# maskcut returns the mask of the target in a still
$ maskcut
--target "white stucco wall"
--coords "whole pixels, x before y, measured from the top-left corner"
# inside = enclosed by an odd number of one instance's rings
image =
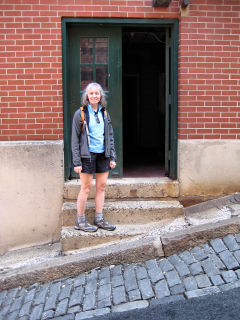
[[[180,195],[209,195],[218,196],[224,194],[228,194],[236,192],[240,192],[240,140],[179,140],[178,149],[178,171],[180,186]]]
[[[63,198],[63,141],[42,141],[34,142],[0,142],[0,255],[8,250],[57,241],[60,237],[61,223],[61,210]]]

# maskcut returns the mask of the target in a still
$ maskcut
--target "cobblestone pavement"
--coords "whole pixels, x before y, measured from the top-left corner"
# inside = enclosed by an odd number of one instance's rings
[[[44,284],[36,283],[27,288],[18,287],[0,292],[0,319],[9,320],[19,319],[23,320],[52,319],[75,320],[85,319],[106,314],[112,312],[119,312],[139,308],[143,308],[158,303],[166,303],[184,299],[188,299],[204,295],[222,292],[233,288],[240,287],[240,233],[212,240],[208,243],[166,258],[156,259],[134,264],[110,266],[103,268],[98,268],[71,278],[72,277],[57,280]]]

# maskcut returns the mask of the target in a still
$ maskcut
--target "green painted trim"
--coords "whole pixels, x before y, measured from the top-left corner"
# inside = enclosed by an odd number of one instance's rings
[[[62,22],[65,23],[72,23],[77,24],[81,23],[82,24],[86,23],[88,26],[91,22],[91,24],[98,23],[109,25],[113,24],[122,25],[134,25],[138,26],[141,25],[141,27],[146,25],[153,26],[160,25],[164,25],[168,26],[173,24],[178,23],[178,19],[127,19],[110,18],[112,19],[104,18],[62,18]]]
[[[70,175],[70,170],[69,163],[70,165],[72,160],[71,160],[69,156],[71,154],[70,150],[70,146],[66,143],[68,142],[70,138],[69,133],[69,128],[71,127],[70,120],[69,112],[68,99],[68,94],[67,63],[67,47],[66,45],[68,40],[67,35],[67,27],[66,23],[62,21],[62,56],[63,60],[62,64],[63,72],[62,70],[63,78],[63,109],[64,131],[64,173],[65,179],[69,177]]]

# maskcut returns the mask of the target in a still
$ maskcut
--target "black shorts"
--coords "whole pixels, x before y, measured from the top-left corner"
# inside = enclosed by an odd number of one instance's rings
[[[91,159],[85,158],[81,158],[82,164],[82,173],[92,174],[97,173],[103,173],[107,172],[111,169],[110,166],[110,159],[105,157],[105,153],[92,153],[91,151]]]

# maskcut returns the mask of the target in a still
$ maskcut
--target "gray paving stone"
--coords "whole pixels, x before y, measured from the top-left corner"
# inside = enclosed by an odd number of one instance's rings
[[[196,260],[200,261],[205,259],[208,258],[208,254],[200,247],[196,247],[192,249],[191,252],[195,258]]]
[[[169,287],[172,287],[176,285],[181,283],[180,277],[179,276],[175,270],[167,272],[166,272],[165,276]]]
[[[193,256],[188,250],[185,251],[179,254],[179,257],[188,265],[192,264],[196,262],[197,262],[195,258]]]
[[[178,256],[178,255],[174,254],[176,255],[173,255],[168,258],[169,260],[175,267],[180,276],[181,277],[182,277],[186,276],[190,274],[190,271],[187,265],[187,264],[184,263]]]
[[[215,265],[212,260],[213,259],[208,258],[208,259],[201,261],[201,264],[206,274],[207,272],[208,276],[211,275],[215,275],[220,274],[220,271],[219,270]]]
[[[235,238],[233,235],[229,235],[225,237],[224,236],[223,240],[225,244],[228,248],[231,251],[235,251],[240,249],[240,247]]]
[[[49,310],[47,311],[46,311],[42,313],[42,317],[41,320],[53,319],[54,315],[54,311],[53,310]]]
[[[231,290],[237,288],[239,288],[240,286],[240,280],[235,281],[237,282],[231,283],[230,283],[219,286],[220,290],[223,291]]]
[[[36,305],[33,309],[30,316],[30,320],[40,320],[42,316],[43,309],[43,305],[42,304],[40,305]]]
[[[153,269],[159,268],[158,267],[158,265],[156,259],[152,259],[147,261],[146,260],[145,264],[148,270]]]
[[[236,251],[233,253],[235,258],[236,258],[239,263],[240,263],[240,250]]]
[[[218,293],[220,292],[220,289],[218,287],[214,286],[210,287],[201,289],[193,290],[194,291],[189,291],[185,292],[185,295],[187,299],[194,298],[206,295]]]
[[[0,307],[1,305],[4,301],[7,295],[7,290],[3,290],[5,291],[1,291],[0,294]]]
[[[10,313],[17,310],[19,311],[22,305],[22,304],[24,297],[24,296],[20,297],[19,297],[15,299],[11,305],[11,306],[9,310]]]
[[[35,296],[34,303],[34,305],[43,304],[45,303],[46,297],[48,292],[49,286],[49,284],[46,284],[41,287],[40,291],[37,292]]]
[[[148,272],[149,276],[152,282],[155,283],[160,280],[164,279],[164,276],[160,268],[159,267],[155,267],[157,268],[149,269]]]
[[[85,293],[86,295],[96,292],[97,288],[97,281],[96,279],[92,279],[88,281],[87,282],[87,283],[85,287]]]
[[[18,311],[16,310],[6,315],[4,320],[17,320],[18,318]]]
[[[79,305],[82,301],[83,295],[83,291],[84,291],[83,287],[77,287],[72,293],[70,297],[69,304],[69,306],[70,308],[74,306]]]
[[[0,320],[1,318],[4,319],[4,316],[8,313],[10,306],[10,304],[6,305],[5,305],[1,307],[0,312]]]
[[[96,269],[92,269],[94,270],[89,271],[86,276],[86,281],[96,280],[98,277],[98,273]]]
[[[116,265],[118,266],[114,266],[114,267],[110,269],[111,275],[114,276],[122,275],[122,265]]]
[[[80,275],[75,278],[74,277],[73,283],[74,287],[76,287],[84,285],[86,280],[85,274],[82,274]]]
[[[72,314],[65,314],[67,315],[56,317],[54,317],[54,320],[74,320],[74,317],[76,317]]]
[[[80,306],[78,305],[75,306],[70,308],[68,308],[68,314],[75,313],[79,313],[81,310]]]
[[[174,268],[172,264],[166,259],[163,259],[159,261],[159,265],[161,269],[163,272],[164,273],[170,271],[172,271]]]
[[[225,265],[227,268],[228,269],[232,269],[238,267],[239,265],[238,261],[236,259],[231,252],[227,251],[222,251],[224,252],[220,252],[219,255],[222,261]]]
[[[151,283],[149,279],[143,279],[138,281],[139,289],[141,293],[143,299],[149,299],[153,297],[154,297],[154,293],[152,289]]]
[[[64,300],[62,299],[69,298],[70,296],[70,295],[72,288],[72,284],[68,284],[68,285],[63,284],[59,295],[59,300]]]
[[[69,299],[67,298],[59,302],[56,309],[55,316],[62,316],[66,314],[67,312],[68,303]]]
[[[97,299],[99,301],[103,300],[107,298],[110,298],[111,294],[111,286],[110,284],[106,284],[106,285],[101,286],[98,288]]]
[[[221,276],[219,275],[212,275],[211,277],[210,275],[210,279],[214,286],[218,286],[224,284],[224,282]]]
[[[155,292],[156,296],[158,299],[169,296],[170,294],[170,293],[166,280],[162,280],[160,281],[156,284],[154,290],[155,288]]]
[[[56,309],[57,299],[58,296],[56,294],[54,295],[50,295],[47,299],[44,306],[44,311],[47,311],[53,309],[55,310]]]
[[[213,254],[209,255],[209,257],[213,262],[219,270],[225,270],[226,268],[226,267],[220,259],[216,254]]]
[[[34,299],[35,294],[37,289],[35,288],[32,289],[26,293],[24,300],[24,303],[26,303],[30,301],[32,302]]]
[[[189,269],[192,275],[194,276],[199,274],[203,272],[203,270],[200,263],[198,262],[196,263],[194,263],[189,266]]]
[[[132,301],[141,300],[141,294],[139,290],[137,288],[136,290],[130,291],[128,293],[129,301]]]
[[[30,301],[22,305],[19,313],[19,317],[26,316],[24,315],[29,315],[31,309],[32,303],[32,301]]]
[[[191,277],[187,277],[183,279],[183,283],[187,291],[190,291],[198,289],[198,287],[196,281],[194,277],[190,276]]]
[[[97,302],[98,309],[99,308],[103,308],[112,306],[111,305],[111,300],[109,296],[108,298],[106,298],[102,300]]]
[[[170,288],[170,291],[172,295],[177,295],[183,293],[184,293],[185,289],[183,285],[182,284],[178,284],[180,285],[177,285],[173,287]]]
[[[222,240],[223,239],[216,238],[218,239],[211,240],[210,243],[212,247],[216,253],[220,253],[221,252],[227,250],[227,248]]]
[[[222,276],[225,282],[228,283],[233,282],[237,280],[237,276],[234,271],[230,270],[228,271],[226,271],[222,272]]]
[[[9,289],[7,294],[7,298],[10,302],[11,299],[14,299],[17,295],[18,291],[21,289],[17,287],[18,288]]]
[[[98,309],[90,311],[83,312],[79,313],[76,314],[75,320],[82,320],[94,317],[97,317],[105,315],[109,313],[110,313],[110,309],[108,308],[101,308],[103,309]]]
[[[208,277],[206,276],[208,275],[203,274],[195,276],[195,279],[197,283],[199,289],[206,288],[206,287],[210,287],[212,285]]]
[[[59,294],[61,289],[61,281],[57,281],[59,282],[56,282],[50,285],[49,289],[49,293],[48,296],[50,296],[54,295],[54,296]]]
[[[234,272],[237,274],[239,280],[240,278],[240,269],[239,269]]]
[[[213,254],[214,252],[213,248],[208,245],[210,244],[207,243],[202,245],[199,247],[204,248],[202,249],[206,252],[205,253],[209,255],[209,254]]]
[[[144,300],[140,301],[136,301],[130,302],[116,306],[113,306],[112,308],[112,312],[123,312],[131,310],[146,308],[149,306],[149,305],[148,301]]]
[[[236,234],[235,233],[235,238],[238,243],[240,243],[240,233]]]
[[[158,304],[163,304],[176,303],[174,302],[185,300],[185,299],[184,295],[173,295],[175,296],[162,297],[164,298],[156,299],[152,299],[150,302],[150,306],[154,307],[155,306],[160,305]]]
[[[124,283],[123,276],[121,275],[115,275],[117,276],[113,276],[112,279],[112,287],[116,287],[119,286],[124,285]]]
[[[136,272],[136,276],[138,281],[139,280],[144,279],[148,277],[148,275],[145,267],[139,266],[137,266],[135,270]]]
[[[94,309],[95,305],[96,299],[95,295],[92,293],[90,294],[88,294],[84,296],[83,303],[83,311],[86,311]]]
[[[125,290],[124,286],[118,286],[120,287],[113,288],[112,291],[113,304],[116,305],[123,303],[127,301],[126,297]]]
[[[110,269],[108,266],[107,268],[103,268],[103,269],[99,271],[99,285],[101,286],[105,284],[109,284],[110,282]]]
[[[127,291],[131,291],[136,289],[138,288],[137,283],[135,272],[136,271],[132,268],[127,268],[126,270],[125,268],[123,275],[124,273],[124,279],[125,287]]]

